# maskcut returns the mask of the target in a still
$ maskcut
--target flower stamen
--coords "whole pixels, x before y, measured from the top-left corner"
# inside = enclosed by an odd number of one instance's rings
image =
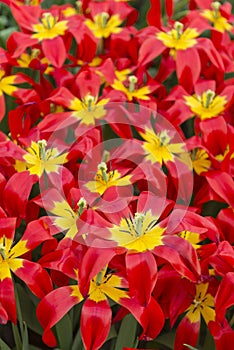
[[[180,22],[176,21],[174,24],[174,28],[176,31],[176,38],[178,41],[181,37],[183,33],[184,25]]]
[[[131,93],[135,91],[135,88],[136,84],[138,81],[137,77],[135,75],[131,75],[131,77],[130,75],[128,79],[129,81],[129,88],[128,88]]]
[[[103,180],[107,183],[108,181],[108,179],[107,166],[105,162],[101,162],[98,166],[98,170],[100,170],[102,175]]]

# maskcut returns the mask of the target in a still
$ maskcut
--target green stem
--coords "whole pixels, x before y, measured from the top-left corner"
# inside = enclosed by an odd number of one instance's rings
[[[19,297],[17,289],[17,284],[15,284],[15,296],[16,302],[17,314],[17,318],[19,323],[21,339],[22,339],[22,337],[24,333],[24,326],[23,319],[22,315],[21,308],[19,300]]]
[[[18,329],[17,325],[16,325],[12,323],[12,329],[15,343],[16,347],[17,350],[22,350],[22,343]]]

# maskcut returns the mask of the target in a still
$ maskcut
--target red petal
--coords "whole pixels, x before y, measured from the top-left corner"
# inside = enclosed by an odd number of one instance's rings
[[[25,29],[32,31],[32,24],[36,24],[38,22],[38,18],[40,17],[41,10],[40,6],[20,6],[22,5],[12,1],[11,2],[11,9],[12,13],[15,18],[17,23]]]
[[[16,218],[0,218],[0,237],[4,237],[4,236],[9,239],[13,242],[14,237],[15,233],[16,222]]]
[[[130,253],[126,255],[126,266],[128,278],[130,293],[132,296],[136,297],[141,306],[145,306],[148,304],[151,297],[151,294],[154,288],[156,283],[157,273],[157,267],[155,259],[151,252],[146,251],[148,252],[133,254]]]
[[[230,344],[233,344],[234,342],[234,331],[229,325],[227,321],[226,320],[220,324],[217,322],[213,322],[212,320],[209,324],[209,329],[214,338],[216,347],[216,350],[225,350],[230,348]]]
[[[181,275],[186,277],[187,278],[192,281],[197,281],[197,277],[190,271],[186,265],[186,262],[184,261],[183,260],[178,252],[172,248],[168,247],[165,245],[163,246],[158,246],[154,248],[154,254],[164,259],[171,264],[174,269]]]
[[[224,65],[222,59],[222,57],[216,49],[214,45],[210,39],[206,38],[198,38],[197,41],[197,48],[198,48],[204,52],[208,57],[211,62],[215,67],[221,74],[224,73]]]
[[[42,49],[45,56],[53,66],[61,68],[67,56],[67,54],[65,46],[62,38],[61,37],[57,37],[51,40],[43,40],[42,43]]]
[[[48,273],[38,263],[33,262],[22,259],[23,265],[21,268],[14,270],[14,273],[21,279],[25,282],[28,287],[34,294],[40,298],[44,297],[47,294],[52,290],[52,283]]]
[[[156,338],[164,326],[165,318],[164,314],[160,306],[156,300],[151,296],[150,299],[145,307],[140,306],[136,300],[132,298],[126,299],[120,299],[119,303],[126,308],[126,309],[120,309],[114,321],[117,321],[123,318],[128,312],[126,311],[127,308],[136,319],[142,327],[143,329],[142,333],[140,337],[142,338],[146,336],[152,339]]]
[[[98,274],[109,262],[116,254],[116,252],[112,249],[103,248],[103,249],[100,248],[90,247],[84,256],[80,267],[79,274],[79,287],[83,295],[87,295],[89,289],[89,285],[92,278]]]
[[[229,272],[233,272],[234,270],[234,256],[233,247],[226,241],[222,241],[219,245],[217,250],[216,250],[215,254],[210,257],[209,260],[210,265],[214,268],[216,273],[221,276],[223,277]]]
[[[157,57],[166,49],[162,42],[158,40],[158,39],[154,37],[151,37],[145,41],[142,45],[139,51],[139,65],[145,65],[151,62]]]
[[[226,310],[233,305],[234,305],[234,292],[233,294],[234,286],[234,272],[231,272],[226,274],[220,284],[219,288],[215,297],[215,303],[217,319],[221,322],[222,322],[225,317]]]
[[[177,329],[174,347],[177,350],[188,350],[188,348],[182,344],[187,344],[191,346],[196,347],[197,342],[200,328],[200,321],[196,323],[191,323],[188,318],[188,317],[185,316],[180,323]]]
[[[28,241],[26,245],[28,249],[32,250],[40,244],[46,242],[44,241],[49,241],[53,242],[57,240],[51,236],[48,229],[45,225],[42,218],[31,222],[27,225],[26,229],[21,239],[21,240],[25,240]]]
[[[8,321],[8,316],[6,311],[1,304],[1,301],[0,303],[0,324],[6,324]]]
[[[28,170],[23,172],[14,174],[9,180],[4,190],[3,197],[5,207],[9,215],[12,216],[25,218],[26,214],[26,210],[28,198],[30,194],[32,186],[37,182],[38,178],[36,175],[29,175]]]
[[[39,42],[37,41],[39,40],[31,38],[31,36],[27,34],[15,31],[12,34],[9,38],[7,42],[7,47],[10,52],[14,51],[13,55],[12,56],[13,58],[17,58],[18,57],[25,52],[26,48],[31,47]]]
[[[151,6],[149,12],[148,10],[147,19],[147,23],[151,26],[155,26],[159,28],[161,27],[161,0],[150,0],[150,2]]]
[[[78,122],[78,119],[74,117],[72,117],[72,112],[60,112],[62,113],[51,114],[47,115],[40,123],[38,127],[41,131],[48,132],[54,132],[55,130],[57,131],[61,129],[67,128],[69,126]]]
[[[166,9],[167,15],[169,18],[172,17],[174,8],[174,1],[172,0],[166,0]]]
[[[109,305],[107,300],[102,301],[97,303],[93,301],[88,299],[84,304],[82,309],[81,320],[81,334],[84,345],[86,350],[98,350],[102,346],[106,339],[108,335],[110,329],[112,313]]]
[[[228,174],[224,172],[218,171],[210,171],[207,175],[206,177],[209,184],[214,191],[228,204],[232,207],[234,207],[234,190],[233,192],[234,185],[232,177]]]
[[[0,311],[1,317],[5,318],[7,313],[9,320],[16,324],[16,308],[14,292],[14,288],[12,280],[9,278],[7,278],[1,281],[0,282],[0,303],[2,308],[3,308],[1,312]],[[3,309],[4,310],[6,311],[4,313]]]
[[[4,96],[2,92],[0,92],[0,121],[2,120],[5,114],[5,100]]]
[[[161,331],[164,325],[165,318],[161,308],[157,302],[152,296],[148,304],[144,310],[141,316],[139,321],[142,327],[143,327],[143,331],[141,337],[146,336],[150,337],[152,339],[156,338]]]
[[[189,242],[182,238],[177,236],[171,236],[167,235],[169,236],[164,236],[163,241],[164,244],[168,247],[172,248],[179,253],[181,258],[182,258],[185,263],[183,264],[193,273],[194,277],[195,275],[198,279],[201,273],[200,263],[199,263],[197,254],[195,250],[191,244]]]
[[[53,291],[44,297],[39,304],[36,311],[38,319],[44,329],[43,340],[46,344],[52,347],[56,347],[56,341],[55,337],[52,332],[51,329],[72,307],[81,301],[76,296],[72,296],[73,289],[69,286],[64,286]]]
[[[197,81],[200,75],[201,69],[200,57],[196,49],[192,47],[186,50],[177,50],[176,53],[176,69],[178,77],[179,83],[189,92],[193,90],[193,86]],[[193,62],[193,64],[190,63]]]

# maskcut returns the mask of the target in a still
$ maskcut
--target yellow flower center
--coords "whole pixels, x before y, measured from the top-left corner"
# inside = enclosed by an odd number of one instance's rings
[[[157,223],[158,217],[152,215],[151,211],[144,213],[135,213],[133,218],[130,214],[129,218],[122,218],[119,225],[115,225],[110,229],[111,233],[111,239],[118,243],[119,246],[127,248],[131,252],[143,252],[148,250],[152,250],[155,246],[162,245],[162,235],[165,229],[160,227]]]
[[[20,67],[28,68],[32,60],[38,57],[40,53],[40,50],[38,49],[32,49],[32,50],[31,54],[23,53],[19,58],[18,60],[17,58],[17,63],[18,63]]]
[[[60,21],[58,21],[58,17],[53,17],[51,13],[46,12],[41,19],[41,23],[35,24],[32,26],[35,33],[32,36],[32,38],[36,38],[40,41],[47,39],[53,39],[57,37],[58,36],[62,36],[64,35],[66,30],[67,30],[67,22],[66,20]]]
[[[123,177],[121,177],[121,175],[117,170],[107,171],[107,166],[105,162],[101,162],[98,166],[98,170],[95,176],[95,177],[94,181],[90,181],[85,184],[85,187],[89,189],[91,192],[95,192],[100,194],[101,195],[105,192],[107,188],[115,186],[125,186],[131,184],[130,180],[131,176],[132,175],[127,175]]]
[[[25,254],[28,250],[26,246],[27,241],[23,240],[20,241],[16,244],[12,246],[12,240],[4,236],[0,238],[0,282],[6,278],[11,278],[11,274],[10,270],[14,271],[19,268],[23,266],[23,264],[22,259],[15,259],[19,256]]]
[[[159,162],[161,165],[169,161],[173,161],[175,154],[182,154],[185,152],[183,143],[171,143],[171,139],[169,135],[167,130],[164,130],[157,134],[154,133],[153,130],[146,128],[145,133],[141,132],[140,133],[141,136],[145,141],[142,146],[144,150],[146,155],[146,160],[153,162],[151,163]]]
[[[208,9],[203,11],[202,16],[209,20],[214,26],[214,28],[221,32],[230,31],[232,28],[232,26],[225,17],[222,16],[219,10],[221,5],[222,4],[216,1],[212,3],[212,10],[208,10]]]
[[[225,150],[223,154],[219,154],[215,156],[216,159],[221,162],[221,161],[225,160],[224,159],[230,151],[230,147],[231,146],[227,145]],[[233,153],[230,158],[231,159],[233,159]]]
[[[201,241],[200,236],[198,233],[193,232],[185,230],[186,231],[182,231],[177,235],[180,237],[186,240],[191,243],[192,246],[196,249],[197,249],[201,246],[198,243]]]
[[[194,39],[197,38],[199,34],[197,30],[194,28],[188,28],[184,30],[183,29],[183,24],[179,22],[175,22],[174,27],[172,30],[166,33],[164,32],[160,32],[156,35],[159,40],[162,41],[165,46],[171,49],[170,54],[175,57],[175,51],[178,50],[185,50],[194,46],[198,42]]]
[[[26,0],[24,1],[25,5],[36,6],[37,6],[41,3],[40,2],[39,0]]]
[[[86,201],[83,197],[79,200],[78,204],[78,208],[77,210],[73,210],[70,206],[67,201],[64,200],[60,202],[55,201],[54,203],[54,207],[49,211],[55,216],[54,223],[62,231],[67,235],[65,236],[73,239],[77,233],[78,229],[77,230],[77,225],[76,223],[78,218],[81,216],[85,209],[87,205]]]
[[[203,172],[207,172],[210,169],[211,163],[210,159],[209,161],[209,156],[207,152],[203,149],[192,150],[192,161],[193,167],[196,173],[199,175]]]
[[[97,96],[93,96],[89,94],[88,94],[80,100],[78,98],[74,98],[71,102],[69,106],[69,109],[73,110],[72,116],[80,120],[82,124],[89,125],[94,125],[96,119],[100,119],[104,117],[106,114],[105,106],[109,101],[109,99],[103,99],[99,101]]]
[[[103,13],[98,14],[94,17],[94,21],[87,19],[85,22],[88,27],[93,33],[95,37],[100,38],[107,38],[112,34],[116,34],[120,32],[121,32],[122,28],[118,27],[121,25],[122,21],[119,16],[118,14],[112,15],[114,16],[109,16],[109,14],[105,12],[101,12]]]
[[[128,87],[127,87],[123,84],[122,79],[119,80],[115,79],[113,84],[110,86],[116,90],[121,91],[126,95],[128,100],[131,101],[135,98],[138,99],[144,100],[148,100],[151,98],[148,96],[151,92],[151,91],[148,86],[144,86],[144,87],[138,89],[136,86],[136,85],[138,81],[137,77],[133,75],[132,75],[128,77]]]
[[[55,148],[46,149],[47,143],[45,140],[41,140],[36,143],[34,141],[31,143],[31,147],[27,149],[27,153],[23,157],[26,162],[20,161],[16,161],[15,169],[20,172],[28,169],[31,175],[35,174],[41,177],[44,172],[48,173],[53,172],[58,172],[59,166],[64,164],[67,160],[67,153],[62,154]]]
[[[17,88],[18,87],[11,85],[15,83],[14,82],[17,76],[16,75],[6,76],[5,75],[5,71],[2,69],[0,69],[0,96],[4,93],[5,93],[11,96],[17,89]]]
[[[196,286],[196,294],[194,299],[192,303],[188,309],[186,310],[188,311],[187,316],[189,318],[191,323],[195,323],[199,322],[200,318],[200,315],[202,315],[207,325],[210,321],[214,321],[215,317],[214,304],[214,299],[212,295],[208,293],[207,292],[208,287],[208,283],[202,283]]]
[[[106,272],[108,268],[104,268],[91,280],[90,284],[89,295],[89,299],[90,299],[96,302],[99,302],[107,299],[107,297],[111,298],[113,301],[118,302],[122,298],[129,298],[127,292],[121,289],[121,278],[115,275]]]
[[[225,110],[225,105],[227,102],[226,96],[223,96],[215,95],[215,92],[209,89],[208,90],[204,92],[201,96],[196,95],[192,96],[184,96],[186,103],[190,108],[194,114],[198,116],[202,120],[203,120],[215,117],[219,115]]]

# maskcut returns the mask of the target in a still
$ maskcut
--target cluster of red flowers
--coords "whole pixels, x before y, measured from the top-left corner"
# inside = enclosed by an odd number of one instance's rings
[[[0,118],[6,117],[5,99],[8,94],[14,102],[14,107],[7,114],[9,132],[0,134],[0,323],[17,322],[17,311],[14,293],[13,275],[17,275],[40,300],[37,309],[37,317],[44,330],[43,341],[51,347],[56,346],[56,338],[51,328],[74,306],[82,302],[80,330],[85,350],[99,350],[107,338],[112,324],[120,321],[130,312],[140,325],[139,339],[154,339],[163,332],[166,319],[172,328],[176,325],[175,350],[181,350],[197,344],[202,318],[213,338],[217,350],[227,350],[234,341],[233,320],[230,309],[234,304],[234,232],[234,140],[234,77],[234,20],[230,3],[207,0],[190,0],[188,13],[178,20],[174,20],[173,1],[165,1],[165,17],[161,15],[160,1],[152,0],[147,16],[148,26],[139,30],[134,26],[138,13],[127,1],[115,0],[98,1],[90,0],[77,1],[74,6],[66,4],[45,9],[40,1],[24,1],[2,0],[10,9],[19,29],[11,34],[7,41],[7,49],[0,48]]]

